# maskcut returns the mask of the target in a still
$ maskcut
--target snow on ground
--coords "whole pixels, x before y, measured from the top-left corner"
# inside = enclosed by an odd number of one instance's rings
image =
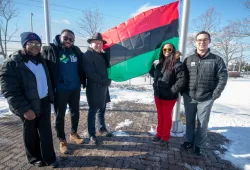
[[[222,154],[218,151],[214,151],[224,159],[229,160],[238,167],[246,170],[250,170],[250,149],[249,145],[250,141],[250,78],[238,78],[236,79],[229,79],[228,83],[224,91],[219,99],[215,101],[214,106],[211,113],[209,125],[209,130],[214,132],[219,133],[231,141],[228,146],[220,146],[227,149],[226,154]],[[112,104],[124,101],[132,101],[138,103],[154,104],[152,86],[147,84],[151,83],[149,77],[139,77],[122,83],[111,83],[115,85],[118,84],[125,84],[138,85],[139,88],[144,87],[145,91],[128,90],[128,88],[117,87],[115,86],[110,89],[111,101],[110,107],[112,107]],[[123,126],[130,126],[132,122],[130,120],[126,120],[117,124],[116,128],[118,131],[114,132],[114,136],[126,136],[127,134],[121,130]],[[0,97],[0,118],[7,114],[11,114],[8,109],[8,104],[1,94]],[[85,89],[81,93],[81,102],[86,102]],[[155,127],[151,126],[151,128],[147,131],[152,134],[155,134]],[[171,134],[177,136],[183,136],[183,134]],[[184,109],[182,103],[181,105],[181,113]],[[193,169],[199,169],[199,167],[190,167]]]
[[[227,151],[224,155],[220,155],[222,159],[225,159],[230,161],[238,167],[240,167],[243,169],[250,169],[250,149],[249,145],[250,141],[250,79],[241,79],[237,81],[237,79],[230,79],[224,91],[219,99],[215,101],[210,118],[209,126],[209,130],[221,134],[231,141],[227,147]]]

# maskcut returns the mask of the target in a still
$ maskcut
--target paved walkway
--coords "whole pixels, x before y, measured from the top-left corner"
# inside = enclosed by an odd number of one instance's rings
[[[81,145],[69,144],[70,151],[70,155],[61,155],[59,152],[58,141],[55,135],[54,127],[53,130],[54,145],[59,161],[60,166],[56,169],[64,169],[68,170],[73,169],[128,169],[151,170],[165,169],[174,170],[188,169],[201,170],[233,170],[237,169],[229,162],[219,158],[214,151],[224,152],[224,150],[220,147],[228,141],[221,135],[209,132],[206,146],[202,148],[204,152],[204,157],[200,158],[194,157],[192,153],[188,153],[180,150],[180,144],[185,141],[183,137],[172,137],[168,146],[161,147],[156,145],[151,142],[152,135],[148,132],[152,126],[155,126],[157,122],[156,113],[151,111],[155,109],[153,105],[149,105],[133,104],[124,102],[115,107],[111,110],[107,111],[106,119],[111,131],[117,131],[121,130],[129,136],[118,136],[110,138],[100,137],[103,144],[99,147],[87,144]],[[20,120],[15,116],[9,116],[11,117],[0,118],[0,169],[6,170],[13,169],[51,169],[48,167],[38,168],[28,164],[24,150],[22,134],[22,128]],[[82,108],[81,115],[81,119],[79,125],[79,133],[83,136],[87,137],[87,110]],[[67,138],[69,138],[70,127],[69,114],[66,117],[66,125],[65,129],[67,134]],[[143,112],[138,110],[144,110]]]

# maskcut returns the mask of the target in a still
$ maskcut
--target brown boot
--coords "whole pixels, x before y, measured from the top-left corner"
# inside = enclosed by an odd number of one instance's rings
[[[67,154],[68,153],[68,149],[66,140],[64,141],[60,141],[60,152],[63,154]]]
[[[70,141],[75,143],[78,144],[83,144],[84,143],[84,139],[80,137],[77,133],[72,133],[74,134],[70,134]]]

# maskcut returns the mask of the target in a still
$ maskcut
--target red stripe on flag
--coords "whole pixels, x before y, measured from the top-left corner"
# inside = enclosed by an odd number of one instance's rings
[[[117,26],[106,31],[106,32],[102,33],[103,39],[107,40],[107,44],[104,45],[104,49],[112,46],[113,45],[118,43],[131,37],[142,33],[156,28],[162,26],[169,24],[174,20],[178,18],[179,16],[178,11],[178,7],[179,1],[152,9],[142,13],[124,22]]]

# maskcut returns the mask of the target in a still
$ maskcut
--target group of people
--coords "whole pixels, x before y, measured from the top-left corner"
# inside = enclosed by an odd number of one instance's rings
[[[163,146],[167,144],[170,138],[170,134],[172,123],[172,114],[173,108],[177,100],[179,92],[183,96],[186,119],[186,141],[181,145],[181,149],[186,150],[193,149],[195,156],[202,156],[201,147],[205,140],[207,135],[207,131],[210,114],[214,101],[219,98],[227,83],[228,75],[226,65],[221,57],[212,53],[211,52],[208,46],[211,41],[211,38],[209,33],[205,31],[201,31],[196,35],[195,40],[196,49],[194,54],[185,58],[183,64],[180,60],[181,53],[177,51],[174,45],[170,43],[163,44],[161,50],[158,62],[154,62],[149,73],[154,79],[153,87],[154,91],[154,97],[157,110],[158,122],[156,134],[152,140],[155,143]]]
[[[65,125],[65,114],[67,106],[69,106],[71,122],[71,131],[69,140],[76,144],[83,144],[84,140],[78,133],[79,115],[79,107],[81,86],[86,89],[86,94],[89,107],[88,114],[88,124],[89,142],[97,145],[101,143],[96,136],[95,121],[97,113],[100,125],[99,131],[101,135],[111,137],[112,133],[107,130],[104,117],[106,108],[106,103],[110,101],[108,86],[110,85],[111,81],[108,77],[107,69],[109,66],[109,59],[103,50],[103,46],[106,42],[99,33],[94,34],[88,41],[90,45],[85,54],[74,44],[75,36],[73,31],[66,29],[61,32],[61,34],[55,37],[54,42],[47,46],[42,47],[42,42],[39,36],[32,32],[25,32],[21,34],[21,44],[23,49],[13,53],[4,62],[0,71],[0,76],[1,90],[4,97],[7,98],[10,110],[15,114],[20,117],[23,123],[23,136],[26,153],[29,163],[39,167],[51,165],[53,167],[57,166],[56,156],[54,150],[51,127],[51,104],[54,104],[54,116],[56,133],[59,140],[59,149],[61,153],[68,154],[68,146],[64,131]]]
[[[55,167],[58,165],[53,144],[51,126],[51,102],[54,106],[54,117],[56,133],[59,140],[59,149],[61,153],[68,154],[68,147],[64,129],[65,125],[65,114],[67,106],[69,106],[71,121],[71,131],[69,139],[72,143],[80,144],[84,144],[84,139],[80,137],[78,133],[80,92],[81,88],[86,88],[87,101],[89,106],[87,122],[88,126],[89,142],[97,145],[101,144],[96,135],[96,130],[95,126],[96,114],[100,125],[99,131],[101,135],[111,137],[114,135],[108,131],[105,122],[105,116],[106,104],[111,101],[108,87],[111,83],[107,70],[110,66],[109,57],[103,49],[103,44],[107,43],[102,37],[100,33],[96,33],[88,40],[89,46],[85,54],[74,44],[75,38],[73,31],[66,29],[54,38],[54,42],[47,46],[42,47],[42,42],[39,36],[32,32],[25,32],[21,34],[21,42],[23,49],[16,52],[9,56],[5,61],[0,71],[0,79],[2,94],[7,100],[11,111],[15,114],[20,117],[23,123],[23,136],[26,153],[29,163],[39,166],[50,166]],[[180,53],[173,44],[167,43],[162,45],[158,63],[154,62],[149,73],[154,79],[153,87],[154,91],[154,96],[158,117],[157,135],[152,139],[154,143],[161,145],[166,145],[170,138],[170,132],[172,124],[172,111],[178,97],[178,93],[183,94],[186,117],[186,141],[180,147],[186,150],[194,148],[194,153],[199,155],[201,154],[200,147],[205,141],[210,112],[214,101],[219,97],[225,86],[227,81],[227,70],[224,62],[222,58],[210,52],[208,45],[211,41],[210,34],[204,31],[197,34],[195,42],[197,48],[194,54],[186,58],[183,64],[180,60]],[[197,129],[195,132],[196,120],[196,115],[198,119]]]

